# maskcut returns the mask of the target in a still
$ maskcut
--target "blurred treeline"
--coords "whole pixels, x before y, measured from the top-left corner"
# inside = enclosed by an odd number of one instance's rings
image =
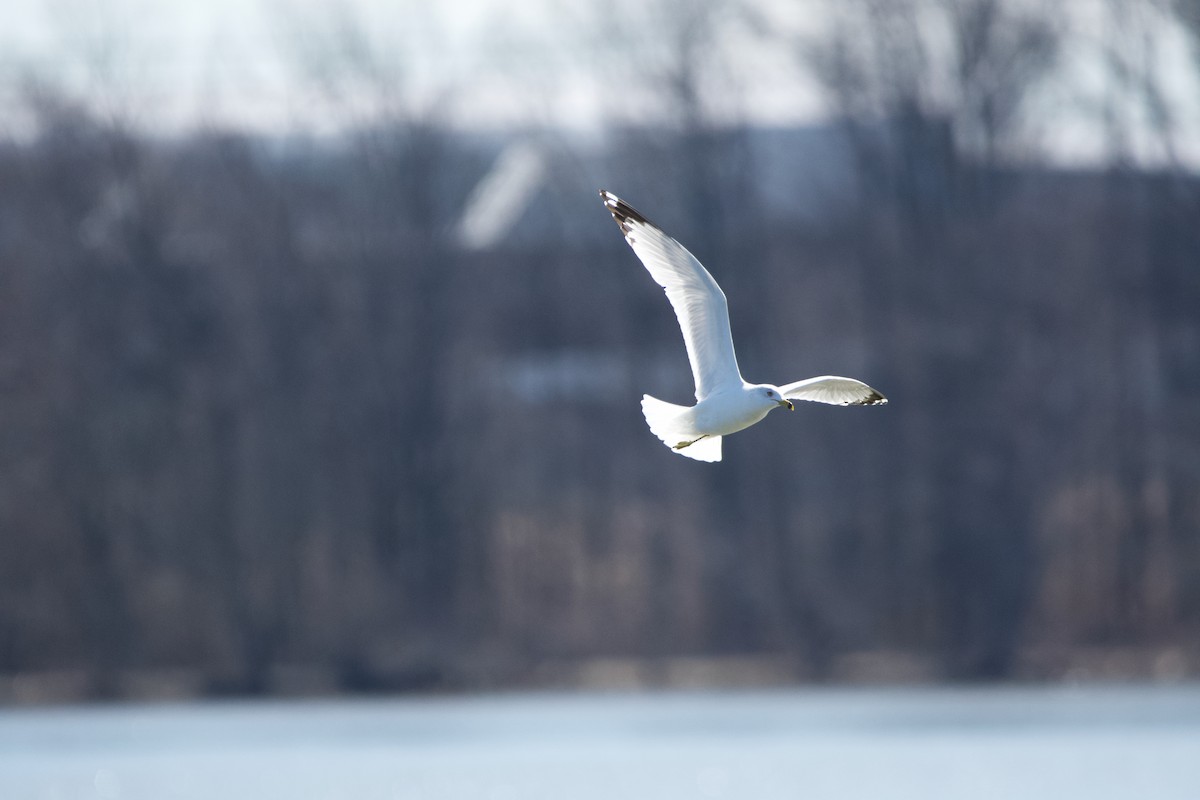
[[[764,656],[788,665],[794,679],[846,679],[866,657],[882,679],[915,662],[921,678],[1058,677],[1094,648],[1149,654],[1160,673],[1195,671],[1200,628],[1200,178],[1170,161],[1171,120],[1149,75],[1138,73],[1140,39],[1113,35],[1109,164],[1069,171],[1047,165],[1027,101],[1061,67],[1063,35],[1052,14],[981,0],[937,4],[950,54],[939,61],[902,3],[846,2],[832,37],[796,43],[797,60],[838,113],[816,138],[827,143],[825,182],[814,186],[811,148],[763,162],[762,130],[713,109],[700,81],[721,16],[702,5],[661,3],[669,36],[645,82],[669,112],[652,124],[614,124],[595,140],[547,128],[524,134],[544,165],[541,186],[500,239],[466,248],[458,222],[508,138],[464,134],[431,112],[384,114],[335,137],[286,139],[210,129],[164,138],[42,85],[23,95],[34,132],[0,144],[0,674],[72,675],[89,697],[135,693],[137,676],[165,674],[202,693],[479,687],[537,683],[550,665],[626,656],[652,665],[675,657]],[[728,293],[743,374],[776,383],[829,372],[861,377],[891,397],[891,405],[868,409],[801,408],[725,440],[725,461],[708,466],[671,455],[643,428],[640,393],[686,402],[691,380],[673,315],[594,195],[600,185],[624,195],[706,261]],[[1151,117],[1167,158],[1148,168],[1127,156],[1128,119]],[[768,183],[810,210],[782,214]]]

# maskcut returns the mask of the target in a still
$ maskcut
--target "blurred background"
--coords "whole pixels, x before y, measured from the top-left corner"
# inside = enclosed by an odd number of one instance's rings
[[[1200,3],[1195,0],[607,0],[498,2],[15,0],[0,38],[0,703],[561,688],[720,687],[966,681],[1186,680],[1200,675]],[[726,439],[724,462],[707,466],[672,455],[643,426],[640,394],[688,403],[692,380],[673,313],[600,204],[597,188],[614,190],[687,245],[726,288],[743,374],[770,383],[829,373],[859,376],[892,399],[886,408],[804,407]]]

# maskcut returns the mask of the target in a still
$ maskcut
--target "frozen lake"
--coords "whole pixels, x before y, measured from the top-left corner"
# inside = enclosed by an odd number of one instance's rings
[[[0,711],[0,798],[7,800],[396,800],[670,800],[686,798],[889,800],[912,799],[1196,800],[1200,795],[1200,687],[1122,688],[821,690],[704,694],[549,694],[322,702],[273,702]]]

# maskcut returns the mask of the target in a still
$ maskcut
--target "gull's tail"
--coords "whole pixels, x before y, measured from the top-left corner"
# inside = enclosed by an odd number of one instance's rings
[[[691,417],[691,408],[669,403],[644,394],[641,405],[645,419],[651,431],[665,444],[679,454],[701,461],[714,462],[721,460],[721,436],[697,435]]]

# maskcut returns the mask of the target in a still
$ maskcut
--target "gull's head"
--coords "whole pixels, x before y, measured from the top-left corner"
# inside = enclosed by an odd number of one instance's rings
[[[769,411],[778,406],[785,408],[790,411],[794,410],[794,406],[792,402],[784,397],[778,387],[769,385],[761,385],[755,387],[754,391],[762,398]]]

